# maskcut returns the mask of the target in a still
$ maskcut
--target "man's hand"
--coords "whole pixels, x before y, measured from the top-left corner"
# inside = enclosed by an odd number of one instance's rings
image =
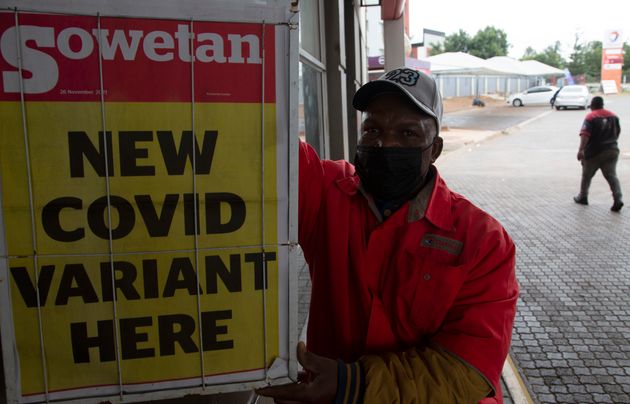
[[[323,357],[307,351],[304,342],[299,342],[297,348],[297,357],[299,362],[307,373],[306,381],[302,382],[264,388],[256,390],[257,394],[274,398],[277,403],[291,404],[304,403],[331,403],[335,397],[337,389],[337,361]]]
[[[577,154],[577,159],[578,161],[582,161],[584,158],[584,150],[582,149],[580,149]]]

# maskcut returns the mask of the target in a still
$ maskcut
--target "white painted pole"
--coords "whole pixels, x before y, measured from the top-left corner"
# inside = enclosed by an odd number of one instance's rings
[[[399,19],[393,20],[384,20],[384,40],[385,72],[405,65],[405,51],[404,28],[404,12]]]

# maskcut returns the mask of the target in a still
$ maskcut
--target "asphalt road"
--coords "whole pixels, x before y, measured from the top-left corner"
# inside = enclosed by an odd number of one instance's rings
[[[627,203],[620,213],[611,213],[612,198],[608,185],[599,172],[593,179],[588,206],[577,205],[571,199],[578,191],[581,171],[576,155],[579,142],[578,133],[587,110],[554,111],[520,128],[481,143],[478,147],[458,149],[436,163],[448,185],[497,218],[511,235],[517,245],[517,273],[521,290],[513,336],[511,355],[521,370],[536,401],[543,403],[630,403],[630,96],[606,97],[606,106],[620,117],[622,130],[620,140],[622,154],[618,166],[618,173]],[[450,115],[447,119],[457,119],[466,129],[501,130],[527,119],[530,113],[536,115],[550,110],[546,108],[508,108],[468,111]]]
[[[492,130],[502,130],[513,126],[538,115],[542,112],[549,111],[551,108],[544,106],[534,106],[514,107],[506,104],[501,106],[475,107],[451,113],[444,115],[443,122],[448,128],[453,129]]]

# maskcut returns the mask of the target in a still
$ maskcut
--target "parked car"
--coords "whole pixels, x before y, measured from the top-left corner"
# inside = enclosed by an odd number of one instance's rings
[[[535,86],[537,87],[532,87],[523,92],[510,95],[506,102],[516,107],[519,107],[525,105],[549,105],[550,100],[558,89],[558,87],[552,86]]]
[[[562,87],[556,98],[554,105],[557,110],[573,107],[581,109],[585,109],[590,106],[591,97],[589,89],[586,85],[569,85]]]

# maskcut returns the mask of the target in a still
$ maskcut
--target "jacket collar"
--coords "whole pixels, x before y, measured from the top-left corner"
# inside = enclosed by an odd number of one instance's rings
[[[453,219],[451,213],[451,193],[434,165],[429,168],[435,172],[431,181],[420,191],[416,197],[409,202],[409,209],[407,219],[408,224],[425,218],[435,226],[446,231],[453,231]],[[381,215],[376,208],[373,202],[373,198],[362,189],[358,175],[354,175],[337,180],[336,185],[342,192],[350,196],[360,193],[365,197],[371,209],[379,220],[382,221]]]
[[[452,192],[450,191],[434,166],[431,167],[436,171],[434,177],[435,179],[434,184],[424,215],[432,224],[441,229],[447,231],[453,231],[454,229],[451,203],[452,199]]]

